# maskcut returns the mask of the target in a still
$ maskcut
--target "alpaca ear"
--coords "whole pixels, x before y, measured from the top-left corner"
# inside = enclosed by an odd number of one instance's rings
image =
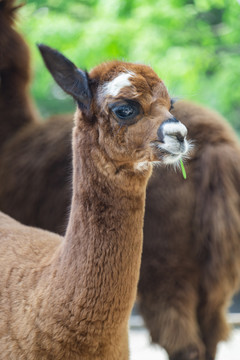
[[[46,65],[46,66],[55,80],[62,89],[73,97],[78,103],[79,107],[83,110],[89,110],[91,101],[91,92],[89,86],[87,73],[79,69],[68,59],[56,50],[42,44],[39,44],[38,47]]]

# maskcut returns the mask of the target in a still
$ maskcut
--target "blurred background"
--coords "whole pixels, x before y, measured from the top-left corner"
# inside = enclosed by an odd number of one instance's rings
[[[148,64],[152,66],[167,86],[172,97],[184,98],[204,104],[215,109],[224,115],[240,134],[240,3],[236,0],[80,0],[76,1],[72,0],[27,0],[26,5],[20,10],[19,26],[32,50],[34,82],[32,88],[33,95],[41,112],[44,117],[54,113],[60,113],[73,111],[75,106],[72,102],[55,84],[44,66],[36,48],[36,43],[42,42],[58,49],[75,62],[79,67],[89,70],[101,62],[113,59],[117,59]]]

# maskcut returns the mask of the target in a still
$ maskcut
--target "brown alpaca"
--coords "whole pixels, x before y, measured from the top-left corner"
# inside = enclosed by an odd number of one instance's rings
[[[141,312],[151,333],[153,341],[165,347],[171,359],[180,360],[213,359],[217,343],[226,337],[228,330],[225,317],[226,307],[235,289],[239,273],[238,263],[240,242],[239,220],[240,153],[236,137],[223,119],[217,114],[202,107],[188,102],[179,101],[174,104],[173,114],[188,127],[191,139],[195,141],[195,150],[191,160],[186,166],[188,179],[183,181],[182,174],[162,167],[154,169],[147,191],[142,265],[138,290]],[[4,138],[8,139],[0,153],[0,208],[24,223],[63,233],[65,228],[67,214],[71,196],[71,184],[69,172],[71,168],[71,141],[72,119],[67,115],[60,117],[55,117],[43,124],[35,122],[24,126],[17,132],[12,128],[13,135],[7,130]],[[28,61],[20,67],[25,72],[29,65]],[[25,92],[26,99],[23,104],[28,104],[29,94]],[[1,126],[6,125],[0,112]],[[24,41],[17,34],[14,41]],[[23,107],[14,123],[19,121],[19,115],[25,111]],[[24,44],[20,51],[28,51]],[[206,347],[207,357],[198,353],[203,353]],[[11,110],[7,105],[5,113]],[[20,59],[29,59],[22,55]],[[22,98],[22,91],[17,91]],[[16,73],[12,71],[11,78]],[[13,34],[13,30],[6,33]]]
[[[150,67],[115,61],[100,65],[88,74],[77,68],[60,53],[42,44],[40,50],[48,68],[59,85],[76,100],[78,106],[75,116],[75,125],[73,133],[73,192],[70,215],[65,238],[39,229],[24,226],[2,213],[0,217],[0,258],[1,270],[0,290],[0,359],[94,359],[115,360],[128,359],[128,338],[127,333],[128,321],[136,293],[142,247],[142,233],[146,186],[151,173],[153,161],[172,163],[187,152],[186,128],[169,113],[171,101],[163,83]]]

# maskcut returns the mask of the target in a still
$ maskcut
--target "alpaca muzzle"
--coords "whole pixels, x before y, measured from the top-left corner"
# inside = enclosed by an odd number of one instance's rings
[[[164,159],[164,163],[173,163],[177,161],[183,157],[185,157],[189,150],[189,143],[186,138],[187,134],[187,128],[179,121],[173,117],[162,123],[157,132],[158,140],[157,146],[160,151],[165,154]]]

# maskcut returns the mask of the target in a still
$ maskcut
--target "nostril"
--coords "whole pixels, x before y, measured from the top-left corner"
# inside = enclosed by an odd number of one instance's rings
[[[185,138],[180,132],[176,132],[178,133],[174,134],[177,140],[182,143],[182,141],[183,143]]]

